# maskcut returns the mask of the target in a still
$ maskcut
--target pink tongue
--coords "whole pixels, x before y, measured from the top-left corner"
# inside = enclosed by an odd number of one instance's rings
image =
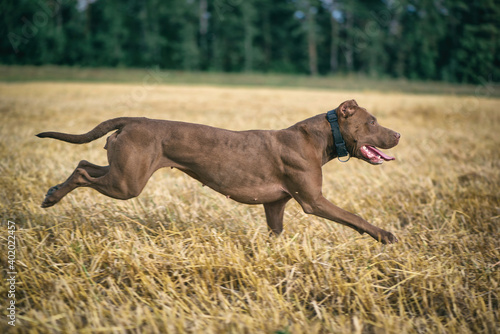
[[[367,144],[367,149],[374,153],[378,155],[383,159],[387,161],[391,160],[395,160],[395,158],[387,155],[384,153],[380,151],[376,148],[372,146],[368,146]]]

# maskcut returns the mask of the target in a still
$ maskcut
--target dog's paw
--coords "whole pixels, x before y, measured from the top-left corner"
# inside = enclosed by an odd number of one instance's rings
[[[384,230],[381,230],[377,232],[376,235],[372,235],[373,238],[378,241],[384,244],[393,244],[398,242],[398,240],[396,237],[396,236],[389,232]]]
[[[47,208],[52,206],[56,204],[59,200],[54,194],[59,188],[59,185],[57,185],[50,188],[47,193],[44,200],[41,205],[42,208]]]
[[[389,232],[385,231],[383,232],[385,232],[380,238],[380,242],[382,242],[384,244],[393,244],[398,242],[398,240],[395,235]]]

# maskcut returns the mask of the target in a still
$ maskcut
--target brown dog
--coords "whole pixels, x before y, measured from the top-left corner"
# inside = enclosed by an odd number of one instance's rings
[[[123,200],[138,196],[153,173],[161,167],[177,168],[218,192],[241,203],[252,204],[263,204],[269,229],[276,234],[282,233],[285,204],[292,198],[300,204],[305,212],[349,226],[362,234],[366,232],[381,243],[393,243],[398,241],[393,234],[370,224],[361,218],[330,203],[322,194],[322,165],[338,156],[337,137],[343,138],[349,155],[376,165],[393,158],[379,151],[376,147],[387,149],[399,144],[400,134],[379,125],[374,117],[353,100],[343,102],[334,112],[339,121],[333,123],[322,114],[309,118],[286,129],[275,131],[256,130],[236,132],[197,124],[141,118],[116,118],[103,122],[86,134],[76,135],[53,132],[39,133],[37,137],[48,137],[79,144],[92,141],[113,130],[118,130],[107,139],[106,146],[109,166],[98,166],[83,160],[65,182],[50,188],[42,204],[44,208],[52,206],[77,187],[90,187],[107,196]],[[336,125],[337,131],[335,142],[334,136]]]

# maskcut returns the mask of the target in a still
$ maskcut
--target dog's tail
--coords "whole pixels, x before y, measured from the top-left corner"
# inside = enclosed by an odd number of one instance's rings
[[[116,118],[105,121],[96,126],[94,129],[84,134],[76,135],[57,132],[43,132],[36,135],[37,137],[42,138],[52,138],[75,144],[81,144],[88,143],[99,138],[103,136],[109,132],[115,130],[121,130],[126,124],[130,122],[132,118],[126,117],[119,117],[121,118]]]

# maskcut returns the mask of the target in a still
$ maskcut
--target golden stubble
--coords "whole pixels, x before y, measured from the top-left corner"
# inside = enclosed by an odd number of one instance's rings
[[[500,99],[370,92],[334,92],[325,90],[157,85],[66,83],[0,83],[0,186],[2,223],[12,219],[18,225],[16,258],[18,323],[12,332],[153,333],[421,333],[492,333],[499,329],[500,208],[499,193]],[[65,180],[81,159],[106,165],[105,137],[84,146],[34,137],[36,133],[50,130],[82,134],[106,119],[121,116],[137,116],[193,122],[237,130],[285,128],[303,119],[336,108],[343,100],[353,99],[378,117],[380,123],[403,134],[400,144],[387,152],[398,159],[376,167],[354,159],[344,164],[334,160],[323,167],[323,192],[332,202],[397,235],[400,243],[386,247],[345,227],[303,213],[295,202],[288,203],[283,236],[269,238],[262,207],[236,204],[177,171],[168,169],[156,171],[140,197],[127,201],[112,200],[89,189],[77,189],[52,208],[44,210],[39,207],[48,188]],[[1,243],[2,270],[7,267],[6,242]],[[6,239],[6,224],[2,224],[1,238]],[[6,295],[6,285],[1,285],[0,295]],[[8,329],[5,318],[0,326]]]

